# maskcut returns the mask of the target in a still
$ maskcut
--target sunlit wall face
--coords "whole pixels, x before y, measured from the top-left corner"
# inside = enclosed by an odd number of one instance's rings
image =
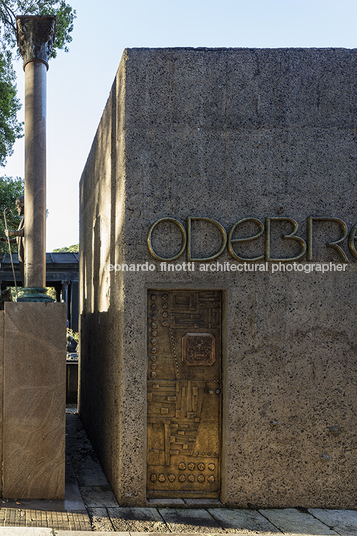
[[[353,426],[347,430],[344,423],[355,419],[354,313],[356,305],[353,291],[356,268],[354,239],[357,210],[355,204],[356,145],[354,119],[356,108],[355,51],[340,49],[301,50],[205,49],[126,50],[81,180],[82,374],[81,412],[120,504],[146,505],[146,400],[148,376],[148,289],[199,293],[211,289],[222,292],[222,482],[220,498],[225,504],[244,507],[254,503],[267,507],[309,506],[353,509],[354,486],[352,457],[348,453],[353,440]],[[194,300],[188,318],[160,309],[160,329],[177,320],[190,322],[187,333],[196,332]],[[175,363],[173,350],[167,347],[167,363]],[[174,270],[166,269],[171,256]],[[149,241],[149,229],[158,222]],[[174,339],[176,350],[184,344]],[[187,268],[194,261],[195,270]]]

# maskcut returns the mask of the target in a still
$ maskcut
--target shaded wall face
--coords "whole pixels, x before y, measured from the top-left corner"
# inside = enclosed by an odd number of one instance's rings
[[[356,264],[353,231],[357,218],[355,205],[356,147],[356,55],[354,50],[136,49],[126,50],[81,181],[82,402],[81,412],[117,495],[124,504],[144,504],[146,493],[146,322],[147,289],[220,289],[224,297],[222,339],[223,349],[222,500],[231,505],[354,507],[355,485],[354,433],[355,409],[355,287]],[[152,250],[163,259],[175,256],[181,247],[183,231],[189,238],[191,258],[208,258],[219,250],[224,232],[228,234],[239,220],[251,218],[236,227],[221,255],[212,261],[196,261],[194,272],[187,267],[187,248],[175,261],[171,272],[148,252],[147,237],[150,226],[160,218],[175,218],[185,230],[169,220],[157,225],[152,234]],[[120,264],[153,265],[153,270],[122,271]],[[214,219],[220,226],[204,220],[188,221],[187,217]],[[260,236],[250,241],[243,241],[261,232]]]

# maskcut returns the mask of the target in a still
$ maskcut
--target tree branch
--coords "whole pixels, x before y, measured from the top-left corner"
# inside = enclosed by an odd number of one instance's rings
[[[12,27],[15,32],[16,30],[16,18],[15,14],[11,9],[11,8],[7,6],[4,0],[0,0],[0,9],[4,22]]]

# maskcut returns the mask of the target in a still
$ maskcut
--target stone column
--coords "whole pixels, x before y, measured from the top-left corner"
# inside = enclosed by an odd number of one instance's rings
[[[55,29],[55,16],[49,16],[39,17],[35,16],[19,16],[17,20],[17,35],[19,50],[24,60],[25,82],[25,187],[24,258],[25,288],[42,290],[29,292],[34,296],[41,293],[46,285],[46,81],[49,57],[52,49]]]

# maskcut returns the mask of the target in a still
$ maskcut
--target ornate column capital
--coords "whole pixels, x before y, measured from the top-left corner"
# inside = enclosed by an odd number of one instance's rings
[[[17,41],[20,53],[23,58],[23,64],[24,70],[27,63],[32,61],[44,63],[48,70],[48,65],[49,57],[51,53],[54,40],[56,17],[54,16],[29,16],[25,15],[16,17],[17,25]]]

